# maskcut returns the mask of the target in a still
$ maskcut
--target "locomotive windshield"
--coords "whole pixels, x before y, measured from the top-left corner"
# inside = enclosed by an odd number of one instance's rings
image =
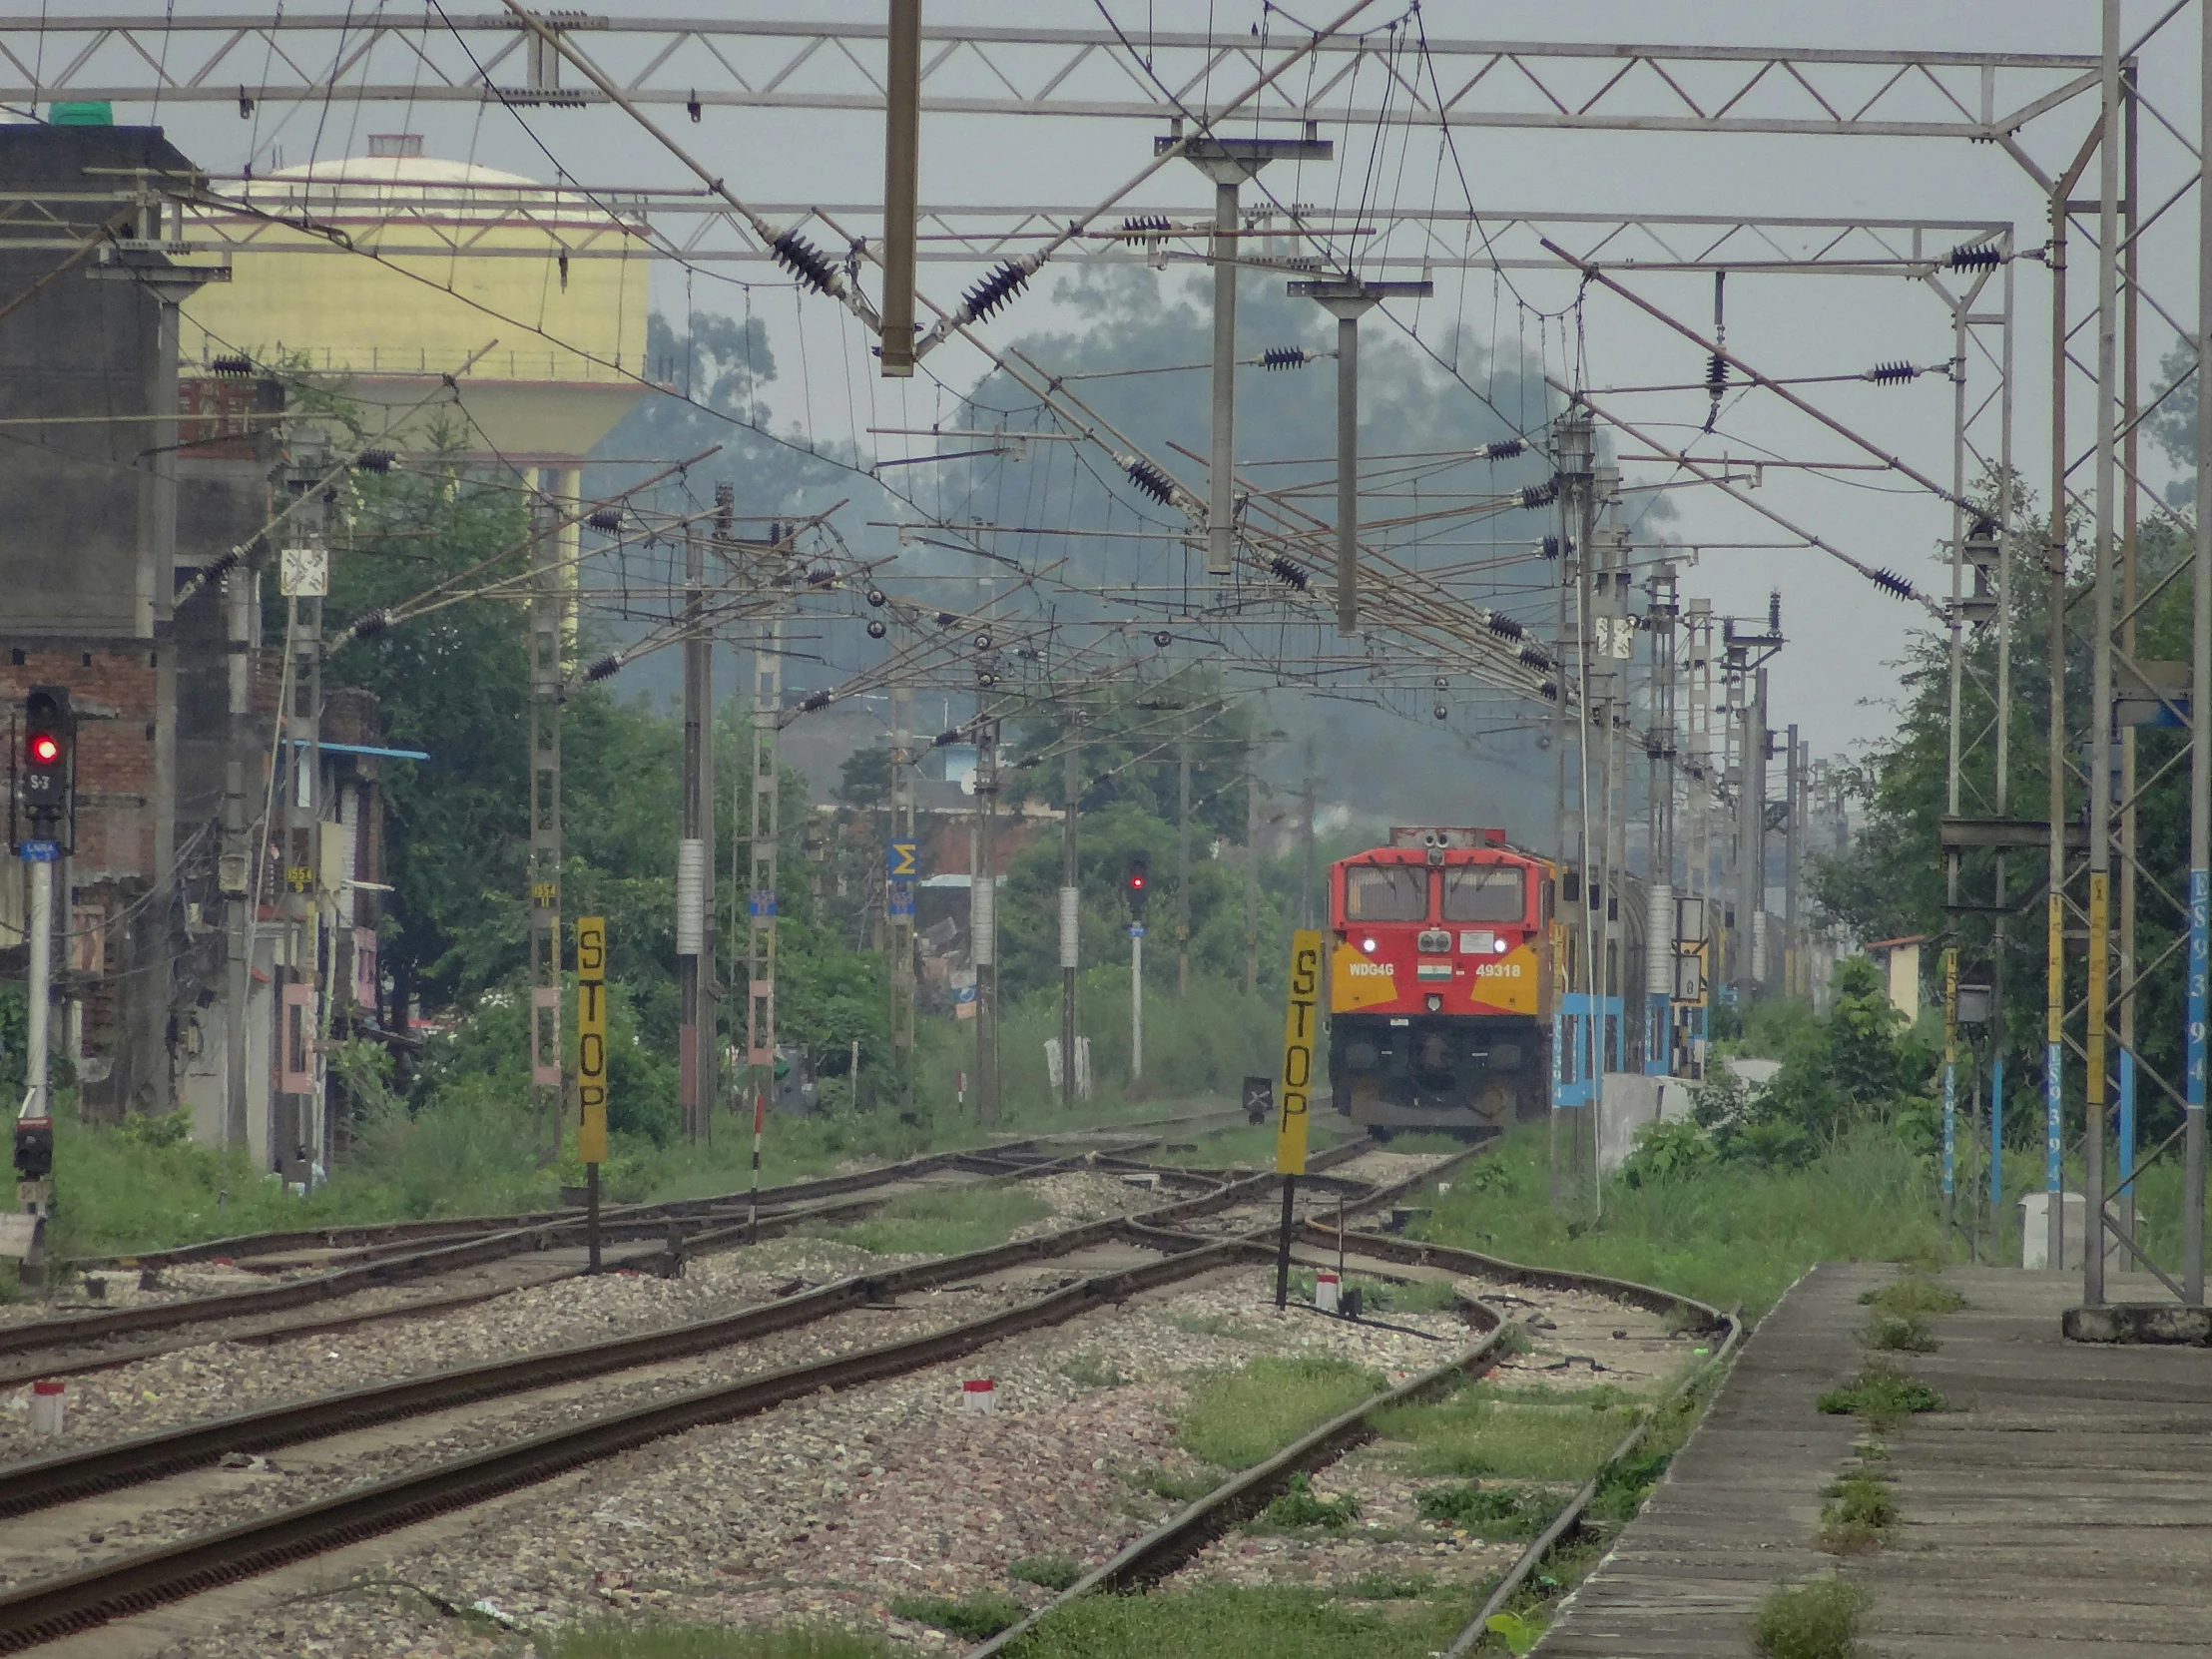
[[[1442,906],[1443,920],[1455,922],[1520,922],[1524,917],[1526,904],[1525,871],[1519,867],[1500,865],[1461,865],[1445,869]]]
[[[1345,915],[1350,921],[1401,922],[1426,921],[1428,912],[1427,870],[1419,865],[1351,865],[1345,871]]]

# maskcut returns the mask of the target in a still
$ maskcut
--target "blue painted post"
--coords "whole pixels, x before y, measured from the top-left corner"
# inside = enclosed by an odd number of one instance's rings
[[[1951,1060],[1946,1059],[1942,1073],[1942,1122],[1941,1189],[1943,1215],[1947,1226],[1951,1216],[1954,1190],[1955,1146],[1955,1099],[1956,1067]]]
[[[2198,1306],[2204,1303],[2204,1212],[2208,946],[2212,946],[2208,915],[2212,915],[2212,869],[2204,868],[2200,856],[2190,874],[2190,917],[2186,1028],[2184,1236],[2183,1265],[2185,1299]],[[2212,608],[2212,587],[2202,573],[2207,565],[2207,549],[2200,545],[2197,583],[2200,639],[2206,629],[2202,619]],[[2192,850],[2204,846],[2206,835],[2201,794],[2192,778]],[[2192,767],[2201,771],[2212,767],[2201,743],[2193,748]],[[2206,31],[2207,51],[2212,55],[2212,30]],[[2212,423],[2207,424],[2207,441],[2212,441]]]
[[[2121,1176],[2113,1194],[2116,1200],[2132,1198],[2132,1173],[2135,1165],[2136,1119],[2135,1063],[2132,1051],[2123,1046],[2119,1057],[2117,1166]]]
[[[1998,1225],[2004,1196],[2002,1156],[2002,1123],[2004,1099],[2004,1061],[2000,1051],[1993,1060],[1991,1081],[1989,1198],[1992,1209],[1992,1234]]]

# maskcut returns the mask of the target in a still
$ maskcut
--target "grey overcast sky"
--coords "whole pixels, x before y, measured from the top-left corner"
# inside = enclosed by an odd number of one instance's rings
[[[2008,222],[2027,249],[2045,242],[2042,196],[2025,172],[1995,146],[1930,139],[1590,133],[1460,128],[1454,161],[1441,160],[1433,131],[1393,140],[1372,201],[1463,207],[1454,162],[1484,211],[1882,216]],[[1428,38],[2095,53],[2100,9],[2090,0],[1699,0],[1695,3],[1429,3],[1420,9]],[[618,112],[333,105],[263,110],[244,122],[230,105],[172,106],[159,117],[196,160],[221,171],[360,152],[370,131],[419,130],[430,153],[547,177],[547,149],[572,176],[593,184],[690,183],[678,165]],[[1781,588],[1791,644],[1775,675],[1776,722],[1801,721],[1818,752],[1834,754],[1887,730],[1906,633],[1927,619],[1815,551],[1705,551],[1682,584],[1726,613],[1764,614],[1768,589]],[[1855,374],[1879,362],[1936,363],[1951,355],[1947,311],[1928,287],[1899,276],[1744,276],[1727,285],[1729,346],[1775,375]],[[1150,122],[933,115],[923,122],[923,202],[1093,204],[1150,154]],[[676,111],[670,129],[747,199],[787,203],[879,200],[881,124],[874,114],[712,110],[695,126]],[[1858,556],[1942,589],[1934,558],[1951,520],[1944,505],[1895,476],[1767,472],[1756,496]],[[1108,14],[1140,44],[1154,27],[1248,37],[1260,0],[928,0],[928,24],[1098,29]],[[1939,479],[1950,476],[1950,390],[1932,376],[1899,388],[1847,383],[1807,388],[1826,410]],[[1590,290],[1579,315],[1588,383],[1599,387],[1699,381],[1705,369],[1697,348],[1612,295]],[[2040,263],[2016,265],[2014,457],[2040,495],[2048,490],[2049,276]],[[1488,272],[1438,273],[1436,299],[1399,313],[1431,340],[1461,319],[1505,354],[1544,349]],[[1835,460],[1866,458],[1765,395],[1733,396],[1705,450]],[[2141,58],[2147,103],[2184,135],[2197,132],[2198,20],[2193,6],[2166,26]],[[796,371],[802,340],[818,381],[866,345],[837,307],[779,295],[767,315],[779,356]],[[2186,326],[2194,317],[2196,212],[2190,191],[2142,239],[2145,282],[2168,314]],[[1671,489],[1671,533],[1686,542],[1774,541],[1776,528],[1708,489]],[[1337,133],[1340,169],[1269,181],[1288,200],[1360,200],[1375,135]],[[699,0],[697,15],[878,22],[882,0]],[[2155,207],[2187,186],[2195,158],[2153,119],[2141,137],[2142,200]],[[2048,172],[2062,167],[2095,120],[2093,96],[2030,125],[2021,141]],[[1711,276],[1645,273],[1627,277],[1637,291],[1703,329],[1712,318]],[[1705,416],[1703,393],[1617,398],[1666,438],[1686,439]],[[926,380],[877,391],[881,423],[924,424],[937,405]],[[1150,181],[1132,204],[1199,208],[1207,193],[1187,168]],[[1517,272],[1512,285],[1538,309],[1569,307],[1577,284],[1570,275]],[[1048,280],[993,327],[1008,337],[1054,321]],[[744,296],[722,274],[693,282],[698,307],[743,312]],[[593,12],[666,18],[693,13],[681,0],[600,0]],[[2141,367],[2147,391],[2173,330],[2145,307]],[[929,365],[955,387],[972,382],[981,359],[952,346]],[[2126,0],[2123,35],[2130,40],[2168,11],[2167,0]],[[2076,452],[2088,436],[2094,401],[2077,375],[2068,403]],[[812,408],[820,436],[846,435],[842,392]],[[799,418],[805,389],[792,371],[773,392],[780,418]],[[2075,239],[2075,316],[2091,292],[2092,250]],[[947,298],[972,273],[925,266],[922,285]],[[1403,15],[1403,0],[1378,0],[1360,20],[1371,27]],[[1302,0],[1294,16],[1308,25],[1340,9],[1332,0]],[[1630,483],[1666,482],[1667,466],[1629,463]],[[1976,362],[1970,399],[1978,405],[1995,387],[1986,363]],[[239,12],[236,0],[181,0],[179,11]],[[664,305],[682,309],[682,276],[658,279]],[[2146,443],[2145,471],[2163,483],[2166,465]],[[1178,395],[1204,398],[1203,378],[1179,382]],[[2093,363],[2094,331],[2082,332],[2076,353]],[[719,268],[766,280],[766,267]],[[1901,86],[1926,111],[1933,95]],[[1547,361],[1562,363],[1556,324]]]

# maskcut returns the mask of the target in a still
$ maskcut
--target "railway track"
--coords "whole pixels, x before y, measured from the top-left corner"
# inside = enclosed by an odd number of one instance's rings
[[[1257,1465],[1225,1481],[1160,1526],[1136,1539],[1051,1601],[962,1654],[964,1659],[993,1659],[1051,1615],[1084,1597],[1147,1590],[1193,1559],[1227,1528],[1260,1512],[1299,1475],[1314,1473],[1373,1435],[1372,1419],[1391,1407],[1436,1397],[1491,1370],[1508,1350],[1502,1342],[1510,1323],[1501,1309],[1477,1296],[1469,1305],[1482,1336],[1464,1351],[1328,1420]],[[1362,1261],[1446,1269],[1457,1275],[1542,1291],[1593,1293],[1674,1321],[1688,1313],[1715,1342],[1712,1356],[1668,1391],[1668,1400],[1701,1386],[1731,1360],[1744,1335],[1740,1316],[1660,1289],[1598,1275],[1531,1267],[1474,1252],[1307,1223],[1300,1228],[1300,1242],[1330,1252],[1344,1249]],[[1554,1551],[1577,1535],[1607,1474],[1637,1450],[1657,1416],[1656,1410],[1640,1419],[1497,1581],[1441,1659],[1463,1659],[1486,1639],[1488,1618],[1506,1605]]]
[[[16,1513],[138,1480],[250,1446],[324,1436],[354,1425],[676,1358],[855,1306],[895,1284],[908,1288],[1019,1261],[1037,1261],[1123,1234],[1169,1254],[1143,1266],[1087,1276],[1013,1307],[922,1336],[683,1393],[479,1452],[0,1595],[0,1652],[10,1652],[497,1495],[700,1424],[731,1420],[819,1390],[847,1388],[967,1355],[1011,1336],[1062,1323],[1109,1302],[1237,1263],[1250,1249],[1246,1241],[1193,1238],[1171,1229],[1209,1205],[1234,1206],[1278,1179],[1257,1175],[1211,1194],[1165,1206],[1128,1222],[1095,1223],[987,1252],[863,1278],[724,1320],[307,1401],[300,1405],[0,1470],[0,1497]],[[1352,1212],[1381,1207],[1437,1171],[1431,1169],[1361,1195]],[[1356,1141],[1315,1161],[1349,1161],[1367,1149]]]
[[[364,1246],[374,1259],[267,1288],[0,1326],[0,1387],[106,1369],[217,1341],[270,1343],[342,1330],[375,1321],[457,1310],[527,1287],[549,1283],[584,1272],[581,1262],[516,1268],[515,1262],[583,1243],[583,1220],[565,1212],[553,1220],[446,1242],[410,1233]],[[602,1239],[614,1247],[648,1241],[660,1247],[612,1264],[668,1268],[678,1257],[725,1248],[753,1237],[774,1237],[800,1227],[852,1222],[951,1173],[983,1179],[1051,1174],[1085,1155],[1071,1152],[1054,1158],[1037,1148],[1056,1137],[1035,1137],[983,1152],[938,1153],[875,1170],[764,1190],[758,1227],[748,1218],[744,1196],[643,1206],[603,1218]],[[272,1321],[270,1316],[425,1279],[473,1272],[480,1281],[450,1295],[421,1297],[334,1316]],[[219,1326],[163,1341],[115,1347],[116,1338]],[[285,1250],[309,1234],[255,1235]],[[1158,1143],[1154,1138],[1112,1143],[1123,1154]],[[198,1254],[238,1240],[185,1248],[193,1260],[216,1259]],[[316,1231],[314,1238],[347,1237],[355,1230]]]

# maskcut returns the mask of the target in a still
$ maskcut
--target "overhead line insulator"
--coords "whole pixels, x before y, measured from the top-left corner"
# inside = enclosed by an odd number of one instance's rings
[[[1139,490],[1162,504],[1171,504],[1173,497],[1173,485],[1167,476],[1149,462],[1140,457],[1134,457],[1126,465],[1125,470],[1132,484]]]
[[[1479,453],[1482,459],[1497,460],[1518,457],[1526,451],[1526,443],[1518,438],[1490,442],[1483,446]]]
[[[1557,501],[1559,493],[1558,479],[1554,478],[1541,484],[1524,487],[1519,493],[1519,504],[1524,508],[1533,509],[1551,505]]]
[[[1918,597],[1912,583],[1900,574],[1883,567],[1868,573],[1869,579],[1877,586],[1899,597],[1910,601]]]
[[[1948,255],[1946,263],[1951,270],[1958,271],[1995,268],[2003,263],[2003,255],[2000,249],[1992,245],[1957,246]]]
[[[803,282],[822,292],[830,292],[835,279],[833,269],[826,256],[795,231],[785,231],[771,246],[771,253],[775,262]]]
[[[1008,262],[995,269],[963,295],[964,306],[976,321],[985,320],[1021,290],[1027,283],[1030,273],[1018,263]]]
[[[1300,592],[1308,591],[1310,583],[1310,573],[1286,556],[1278,554],[1269,560],[1268,570],[1277,580]]]
[[[1267,370],[1277,370],[1301,367],[1313,360],[1309,352],[1300,347],[1271,347],[1263,351],[1260,364]]]
[[[1876,383],[1904,383],[1918,378],[1923,373],[1922,369],[1908,362],[1899,361],[1878,364],[1866,373],[1865,378]]]

